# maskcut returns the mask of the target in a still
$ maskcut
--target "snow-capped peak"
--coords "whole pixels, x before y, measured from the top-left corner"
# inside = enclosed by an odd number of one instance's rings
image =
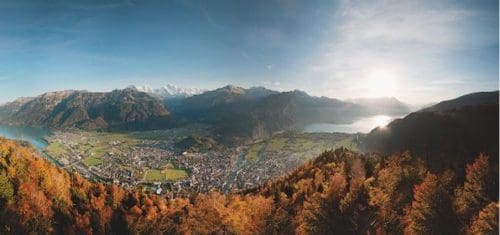
[[[139,86],[131,85],[126,88],[136,89],[135,90],[147,93],[154,93],[154,89],[151,87],[147,85]]]
[[[205,91],[205,90],[198,88],[191,88],[179,87],[175,85],[167,84],[167,85],[157,88],[151,88],[153,87],[147,85],[139,86],[129,86],[129,88],[132,88],[142,92],[148,93],[152,95],[157,96],[161,98],[170,98],[187,97],[195,95],[200,94]]]

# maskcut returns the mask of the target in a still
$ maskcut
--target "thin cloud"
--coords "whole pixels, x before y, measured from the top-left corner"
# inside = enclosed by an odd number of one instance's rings
[[[335,94],[323,94],[349,97],[354,95],[351,91],[356,91],[358,96],[369,92],[360,85],[366,83],[370,73],[375,70],[386,70],[396,76],[401,88],[397,95],[403,96],[410,91],[409,83],[418,86],[437,80],[461,84],[460,76],[449,66],[450,60],[459,51],[481,48],[492,43],[490,35],[478,36],[471,41],[469,34],[473,27],[469,20],[478,18],[481,12],[471,9],[467,9],[458,5],[448,5],[442,2],[434,3],[418,1],[343,1],[340,7],[333,17],[331,38],[324,46],[324,53],[319,55],[315,60],[320,62],[311,64],[309,68],[311,74],[321,75],[325,76],[324,85],[335,90]],[[445,84],[434,83],[440,90],[446,89]],[[342,84],[349,89],[333,89]]]

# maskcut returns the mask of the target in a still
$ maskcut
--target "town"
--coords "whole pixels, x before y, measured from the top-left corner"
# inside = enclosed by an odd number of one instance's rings
[[[139,189],[158,194],[164,194],[169,197],[185,196],[195,192],[206,192],[217,190],[228,193],[253,188],[279,176],[311,159],[326,150],[339,147],[356,148],[352,135],[337,133],[287,133],[279,135],[267,140],[248,145],[234,146],[225,146],[218,144],[207,149],[200,149],[189,146],[179,146],[181,142],[193,136],[210,136],[210,128],[202,126],[195,126],[157,131],[119,133],[105,132],[75,131],[56,131],[46,138],[49,144],[45,152],[55,159],[67,170],[75,171],[89,179],[99,181],[119,184],[124,187]]]

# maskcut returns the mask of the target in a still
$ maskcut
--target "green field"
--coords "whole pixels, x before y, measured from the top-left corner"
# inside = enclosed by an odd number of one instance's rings
[[[103,146],[97,146],[99,147],[95,147],[84,150],[87,151],[92,155],[99,158],[103,157],[105,155],[107,147]]]
[[[120,133],[112,132],[80,131],[76,130],[75,131],[64,133],[67,135],[62,137],[65,144],[59,143],[59,141],[52,141],[46,149],[47,153],[57,158],[68,159],[68,155],[78,155],[83,157],[83,163],[87,166],[96,166],[100,165],[110,157],[125,156],[138,146],[141,146],[143,141],[153,139],[157,140],[173,138],[171,135],[166,134],[170,132],[160,131],[134,132]],[[146,180],[151,181],[178,180],[189,177],[189,173],[184,169],[179,169],[174,163],[170,162],[164,166],[164,169],[150,169],[143,172],[143,176]],[[137,173],[142,172],[138,169],[135,169]],[[187,133],[189,131],[183,131]]]
[[[259,155],[259,153],[262,149],[264,145],[261,143],[257,143],[259,144],[254,144],[249,147],[246,157],[247,160],[252,161],[256,161],[258,159]]]
[[[159,131],[142,131],[140,132],[132,132],[127,134],[129,138],[138,139],[161,140],[167,140],[172,137],[171,136],[165,135],[165,132]]]
[[[169,180],[176,180],[183,179],[188,177],[188,173],[184,170],[180,169],[167,169],[166,172],[166,179]]]
[[[163,174],[162,175],[161,170],[151,169],[149,170],[147,170],[145,174],[145,179],[149,181],[162,181],[166,179],[165,174]]]
[[[85,156],[90,156],[98,158],[103,158],[108,152],[129,151],[133,146],[138,144],[139,140],[132,135],[120,133],[105,133],[88,131],[75,131],[74,133],[79,137],[67,140],[72,142],[72,147],[73,152]],[[47,153],[53,156],[59,156],[69,154],[68,149],[58,142],[51,142],[47,148]],[[112,148],[115,143],[118,147]]]
[[[187,171],[183,169],[175,168],[173,164],[169,163],[165,168],[164,170],[156,169],[150,169],[146,170],[145,175],[145,180],[150,181],[159,181],[172,180],[176,180],[183,179],[188,177],[188,173]]]
[[[284,146],[285,146],[287,141],[288,141],[288,138],[284,138],[278,137],[279,138],[274,138],[270,140],[267,144],[266,149],[268,151],[281,151]]]
[[[47,147],[45,151],[51,156],[56,157],[58,157],[62,155],[68,154],[69,151],[61,144],[56,142],[54,143],[53,143],[48,146]]]
[[[88,166],[96,166],[102,164],[102,160],[100,158],[94,157],[86,157],[84,160],[84,164]]]
[[[353,136],[346,134],[342,135],[336,134],[313,134],[291,133],[287,133],[278,135],[270,139],[250,145],[246,154],[246,159],[249,161],[254,162],[267,155],[277,155],[275,154],[286,156],[293,154],[301,156],[305,160],[309,160],[318,155],[322,152],[328,150],[343,147],[353,150],[358,150],[357,145],[353,140]]]

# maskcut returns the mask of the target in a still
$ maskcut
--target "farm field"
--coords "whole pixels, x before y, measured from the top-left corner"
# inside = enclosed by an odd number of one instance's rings
[[[249,161],[254,162],[265,156],[274,155],[282,155],[284,156],[288,154],[301,155],[307,160],[324,151],[341,147],[357,151],[358,149],[356,139],[356,135],[337,133],[286,133],[275,136],[270,139],[252,144],[249,146],[246,154],[246,159]]]

